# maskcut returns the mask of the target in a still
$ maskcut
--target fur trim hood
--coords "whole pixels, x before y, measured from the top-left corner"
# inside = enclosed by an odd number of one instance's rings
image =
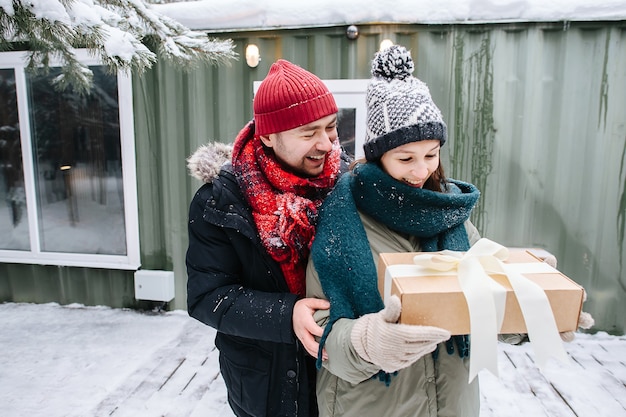
[[[191,176],[200,180],[206,183],[211,183],[218,175],[222,166],[226,163],[231,161],[232,155],[233,145],[216,142],[212,142],[205,145],[200,146],[191,156],[187,158],[187,167]]]

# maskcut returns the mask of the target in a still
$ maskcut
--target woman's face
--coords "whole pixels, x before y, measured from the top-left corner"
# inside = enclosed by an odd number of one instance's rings
[[[422,140],[424,141],[412,142],[387,151],[381,158],[381,164],[384,171],[395,179],[411,186],[421,188],[427,180],[438,167],[440,162],[440,140]]]

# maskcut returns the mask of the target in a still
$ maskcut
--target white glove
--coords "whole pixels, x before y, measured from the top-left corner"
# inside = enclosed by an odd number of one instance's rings
[[[399,324],[397,322],[401,312],[401,303],[399,298],[394,295],[388,300],[384,309],[377,313],[366,314],[355,321],[351,334],[351,341],[356,351],[363,359],[380,367],[383,371],[391,373],[409,366],[425,355],[435,350],[437,344],[450,338],[450,333],[446,330],[437,327]]]

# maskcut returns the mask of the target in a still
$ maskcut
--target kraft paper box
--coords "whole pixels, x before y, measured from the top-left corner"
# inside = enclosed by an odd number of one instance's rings
[[[402,303],[401,323],[436,326],[446,329],[454,335],[470,334],[470,320],[467,304],[456,275],[442,276],[396,277],[392,278],[391,293],[399,296]],[[583,288],[563,274],[557,271],[553,273],[522,274],[528,279],[538,284],[547,295],[559,332],[576,331],[583,300]],[[504,320],[500,333],[528,333],[518,302],[506,276],[497,274],[489,276],[507,289]],[[383,295],[386,266],[400,264],[413,264],[413,257],[419,253],[381,253],[378,266],[379,290]],[[532,254],[533,249],[511,249],[506,263],[542,262],[539,258]]]

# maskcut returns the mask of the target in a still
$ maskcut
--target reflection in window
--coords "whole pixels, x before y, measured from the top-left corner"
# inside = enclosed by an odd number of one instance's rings
[[[338,114],[338,133],[340,141],[345,151],[354,158],[355,152],[355,135],[356,113],[356,108],[340,108]]]
[[[126,254],[126,236],[124,220],[123,188],[118,99],[117,76],[107,73],[103,67],[90,67],[94,74],[94,86],[89,95],[81,96],[71,91],[58,92],[49,81],[60,73],[58,69],[52,69],[48,75],[27,75],[27,80],[32,139],[40,246],[42,251],[117,255]]]
[[[23,250],[30,250],[25,188],[19,127],[15,74],[13,69],[0,69],[0,120],[0,249]]]

